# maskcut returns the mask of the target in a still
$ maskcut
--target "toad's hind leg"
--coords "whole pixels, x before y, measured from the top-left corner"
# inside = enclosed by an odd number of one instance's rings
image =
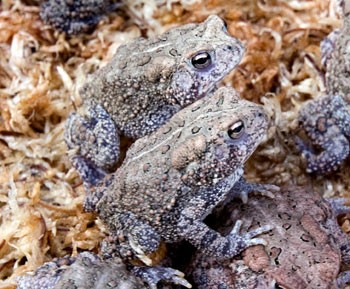
[[[115,213],[111,216],[108,216],[109,220],[108,222],[110,229],[113,233],[112,241],[104,244],[104,254],[108,255],[112,255],[116,253],[123,259],[125,260],[137,258],[147,265],[151,265],[152,261],[149,256],[153,253],[156,252],[160,245],[161,241],[160,235],[147,223],[139,219],[132,212],[125,212],[121,213]]]
[[[186,287],[191,288],[191,286],[184,278],[184,274],[177,270],[168,267],[154,266],[149,254],[156,252],[160,246],[161,239],[159,234],[147,223],[137,218],[134,214],[129,212],[130,213],[120,213],[113,215],[115,227],[113,229],[113,219],[111,229],[115,232],[114,237],[110,237],[103,242],[102,245],[101,250],[105,258],[109,258],[117,256],[121,258],[126,262],[137,259],[141,260],[146,266],[133,266],[132,271],[135,275],[141,278],[152,289],[156,289],[158,281],[164,281],[168,283],[172,283],[179,284]],[[119,230],[116,228],[122,228]]]
[[[350,271],[344,271],[339,274],[335,281],[335,288],[340,288],[338,289],[346,288],[344,287],[348,284],[350,284]]]
[[[76,113],[72,113],[67,120],[65,127],[65,140],[68,147],[73,153],[71,158],[74,165],[79,172],[84,182],[94,185],[100,181],[104,177],[105,173],[113,170],[118,162],[119,154],[120,141],[116,125],[107,112],[98,104],[87,109],[86,113],[82,115]]]

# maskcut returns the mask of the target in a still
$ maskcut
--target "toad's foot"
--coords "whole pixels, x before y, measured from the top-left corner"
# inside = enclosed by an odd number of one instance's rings
[[[242,220],[237,220],[235,225],[230,234],[225,237],[222,237],[213,241],[212,243],[214,248],[209,248],[212,246],[208,246],[208,252],[213,255],[219,259],[225,259],[230,258],[240,253],[250,246],[259,245],[267,245],[267,242],[262,238],[254,238],[259,235],[267,232],[273,229],[273,226],[269,225],[263,226],[251,231],[241,234],[240,231],[242,224]],[[209,252],[210,249],[215,249],[215,253],[214,251]]]
[[[280,190],[279,186],[269,184],[249,183],[242,177],[234,186],[231,190],[230,194],[231,194],[230,198],[240,197],[243,203],[247,203],[248,201],[248,195],[252,192],[257,192],[264,196],[267,196],[271,198],[274,198],[274,193],[279,192]]]
[[[350,213],[350,198],[326,198],[327,202],[331,204],[335,217],[340,215]]]
[[[305,132],[311,143],[311,146],[303,142],[300,138],[296,137],[296,145],[302,153],[307,162],[307,172],[319,174],[327,174],[337,170],[349,154],[349,143],[348,138],[350,134],[349,123],[350,125],[350,116],[348,104],[341,95],[325,95],[307,102],[300,110],[298,119],[300,128]]]
[[[350,283],[350,271],[345,271],[340,273],[335,281],[336,288],[343,289],[341,288],[345,288],[346,285]]]
[[[65,139],[67,146],[75,153],[72,157],[73,163],[80,173],[83,180],[88,183],[92,182],[97,183],[100,179],[95,180],[96,175],[95,171],[110,171],[114,169],[117,163],[119,156],[119,146],[120,142],[117,128],[114,122],[100,104],[88,109],[85,116],[81,116],[76,113],[72,113],[67,120],[65,127]]]
[[[184,287],[191,288],[191,284],[186,280],[184,278],[184,274],[180,271],[167,267],[155,266],[157,267],[133,267],[132,272],[146,283],[147,283],[150,289],[157,289],[157,282],[163,281],[168,283],[172,283],[184,286]]]
[[[345,160],[349,154],[349,142],[344,135],[339,135],[338,137],[334,137],[328,138],[326,142],[321,144],[324,149],[321,153],[317,154],[310,147],[304,143],[304,141],[297,137],[295,140],[298,148],[301,152],[303,157],[307,162],[307,173],[315,173],[324,175],[336,171]]]
[[[230,233],[227,237],[231,239],[233,242],[237,244],[236,246],[238,247],[240,251],[242,251],[247,248],[254,245],[265,245],[268,243],[262,238],[254,238],[257,236],[270,231],[274,228],[272,225],[266,225],[253,230],[241,235],[240,232],[242,224],[242,220],[237,220],[234,227]]]

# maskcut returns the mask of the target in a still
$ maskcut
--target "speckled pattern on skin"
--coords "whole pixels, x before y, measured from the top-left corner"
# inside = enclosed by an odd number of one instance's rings
[[[350,272],[344,272],[339,275],[341,261],[350,262],[350,241],[346,234],[341,231],[336,219],[337,215],[350,212],[350,207],[345,207],[343,199],[325,200],[312,190],[300,187],[281,188],[281,193],[276,193],[274,198],[268,198],[261,196],[251,197],[247,205],[232,201],[217,221],[220,226],[219,231],[227,234],[233,221],[238,218],[243,220],[243,229],[248,230],[268,224],[275,226],[272,230],[262,236],[268,242],[265,247],[260,245],[246,249],[241,256],[228,260],[218,262],[198,251],[189,270],[194,288],[201,289],[259,289],[282,288],[305,289],[335,289],[343,288],[350,279]]]
[[[118,132],[134,139],[147,135],[168,121],[177,111],[216,90],[216,84],[234,68],[241,60],[244,50],[240,41],[228,34],[223,20],[215,15],[211,15],[202,23],[184,25],[150,39],[139,38],[134,41],[119,48],[110,63],[97,71],[91,76],[80,91],[85,103],[78,113],[73,113],[66,123],[66,141],[70,149],[75,150],[80,162],[86,160],[88,165],[75,164],[76,167],[88,168],[94,165],[104,170],[112,171],[119,158],[119,141]],[[81,171],[81,175],[86,182],[97,183],[89,174],[89,171]],[[105,113],[100,112],[105,109]]]
[[[71,257],[59,258],[45,264],[38,269],[34,275],[28,275],[19,278],[17,289],[101,289],[105,288],[122,289],[145,289],[145,284],[128,271],[120,259],[101,260],[98,256],[88,252],[85,252],[78,255],[75,258]]]
[[[68,34],[77,34],[90,31],[100,20],[103,15],[116,9],[121,4],[117,4],[116,1],[110,0],[48,0],[41,5],[40,15],[43,21],[60,31],[66,32]]]
[[[261,106],[240,98],[234,88],[222,87],[211,97],[202,99],[178,112],[169,122],[154,133],[138,140],[131,146],[123,163],[116,173],[109,175],[103,184],[95,188],[87,198],[85,208],[97,211],[99,216],[108,227],[112,235],[121,236],[130,244],[130,251],[138,255],[147,254],[156,250],[160,241],[173,242],[185,239],[207,254],[220,258],[228,258],[237,254],[249,246],[256,244],[264,244],[264,240],[254,237],[272,228],[264,226],[249,232],[240,233],[241,222],[238,221],[229,235],[222,236],[204,224],[203,220],[217,205],[226,200],[247,193],[245,189],[263,192],[267,189],[275,190],[276,186],[246,184],[242,176],[244,163],[262,140],[266,132],[268,122],[266,114]],[[136,247],[140,252],[134,252]],[[235,191],[235,186],[240,189]]]
[[[316,154],[312,149],[306,146],[303,142],[299,141],[298,145],[307,161],[307,172],[325,174],[335,171],[343,162],[349,154],[350,126],[350,105],[345,102],[344,98],[338,95],[327,95],[321,96],[317,99],[310,101],[304,105],[300,111],[299,118],[301,125],[310,139],[313,145],[323,149],[320,153]]]
[[[342,5],[346,5],[343,12],[343,27],[339,30],[333,32],[321,43],[322,61],[326,68],[326,78],[327,92],[332,95],[337,94],[347,98],[349,102],[350,92],[350,53],[349,49],[350,41],[350,6],[349,1],[344,1]]]
[[[321,149],[320,153],[315,152],[313,149],[300,140],[296,143],[307,161],[307,171],[311,173],[326,174],[337,170],[344,161],[349,156],[350,124],[350,52],[349,48],[350,42],[350,7],[345,7],[344,16],[344,24],[342,29],[332,32],[323,42],[321,46],[323,56],[322,61],[326,68],[326,80],[327,94],[317,98],[308,102],[301,108],[299,118],[300,125],[305,131],[315,148]],[[349,5],[348,0],[342,3]]]

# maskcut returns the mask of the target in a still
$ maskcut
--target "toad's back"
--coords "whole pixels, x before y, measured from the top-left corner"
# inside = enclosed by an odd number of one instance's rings
[[[122,212],[131,212],[139,218],[163,231],[167,231],[177,222],[179,213],[183,208],[201,188],[214,186],[216,183],[242,169],[243,164],[260,141],[265,132],[267,124],[265,115],[260,106],[241,99],[233,89],[227,88],[221,88],[212,97],[203,99],[177,113],[167,124],[151,135],[137,140],[129,150],[123,164],[115,174],[111,175],[104,185],[97,189],[98,194],[104,194],[98,205],[98,210],[101,218],[110,223],[114,216]],[[229,135],[229,129],[232,125],[241,122],[245,122],[247,135],[238,140],[231,139]],[[254,125],[254,129],[249,128]]]

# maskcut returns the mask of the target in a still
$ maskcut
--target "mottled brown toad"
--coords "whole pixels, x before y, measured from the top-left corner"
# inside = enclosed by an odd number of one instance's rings
[[[233,221],[240,218],[246,231],[269,224],[275,226],[272,230],[262,235],[267,242],[266,246],[256,246],[247,248],[241,255],[229,260],[219,262],[199,252],[192,262],[189,279],[193,281],[193,288],[202,289],[266,289],[277,288],[300,289],[334,289],[343,288],[346,283],[350,281],[350,272],[339,273],[342,260],[349,263],[350,242],[348,237],[340,228],[337,222],[337,215],[350,212],[350,208],[344,205],[344,199],[326,200],[322,198],[315,192],[309,189],[301,187],[281,188],[281,193],[276,193],[274,198],[267,198],[263,196],[252,196],[247,204],[236,202],[230,203],[217,221],[219,231],[224,234],[229,232]]]
[[[78,113],[73,113],[67,121],[65,138],[68,147],[74,151],[73,162],[85,181],[94,184],[104,175],[104,171],[110,171],[114,169],[119,157],[119,134],[123,134],[134,139],[147,135],[165,123],[180,109],[207,95],[216,89],[216,84],[234,68],[241,60],[244,49],[240,41],[228,34],[224,20],[213,14],[202,23],[196,24],[189,24],[173,29],[154,38],[147,39],[139,38],[128,44],[119,47],[113,59],[104,67],[95,72],[88,80],[80,91],[85,103]]]
[[[130,250],[137,255],[145,255],[156,250],[161,240],[168,242],[176,242],[183,239],[187,240],[206,254],[225,259],[234,256],[249,246],[266,243],[255,236],[271,229],[270,224],[240,235],[241,222],[237,222],[231,232],[224,236],[211,229],[203,223],[203,219],[219,204],[230,198],[247,194],[248,192],[256,189],[261,192],[271,189],[275,190],[276,186],[247,184],[242,176],[244,163],[263,139],[268,125],[268,119],[261,106],[240,98],[234,88],[222,87],[211,97],[204,98],[185,108],[172,117],[170,121],[155,132],[138,140],[131,146],[123,163],[116,173],[109,175],[102,184],[92,189],[84,208],[97,211],[99,216],[108,227],[112,235],[121,236],[129,244]]]

